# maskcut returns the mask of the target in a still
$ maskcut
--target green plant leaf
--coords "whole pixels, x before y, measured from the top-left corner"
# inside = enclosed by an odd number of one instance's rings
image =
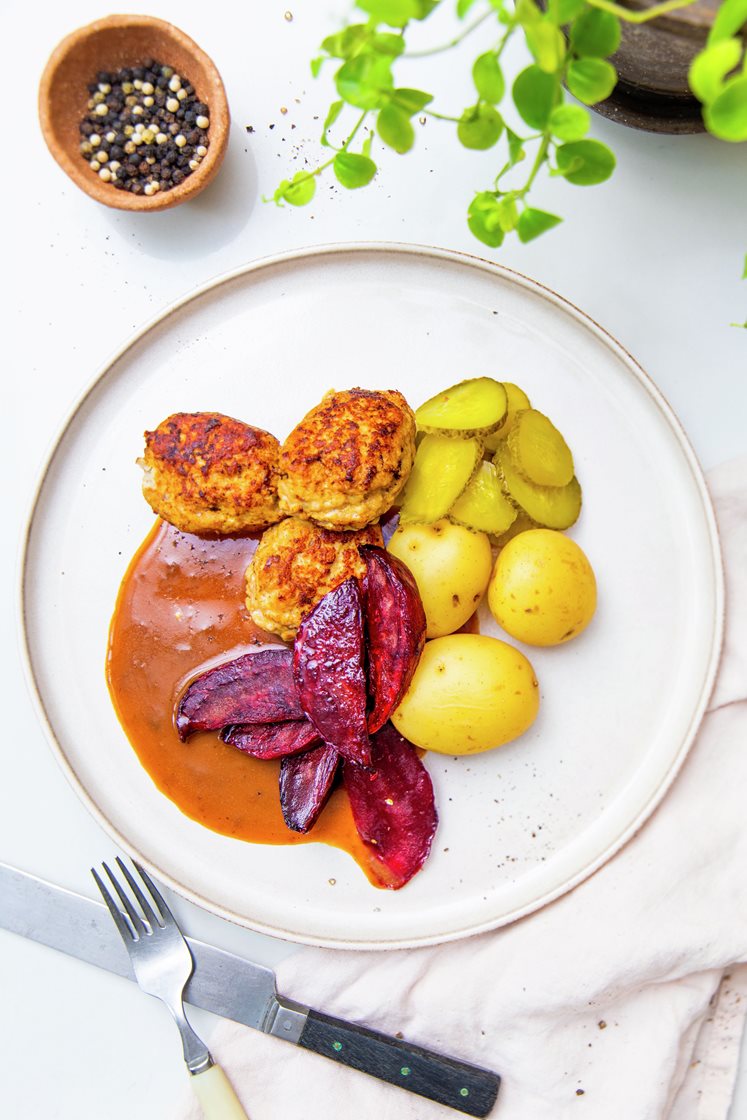
[[[527,243],[560,223],[562,219],[550,213],[535,208],[527,208],[522,211],[517,224],[517,232],[521,243]]]
[[[378,23],[384,23],[392,27],[404,27],[412,18],[419,18],[420,12],[420,5],[417,0],[356,0],[356,6],[370,16],[372,20]]]
[[[361,54],[344,63],[335,76],[336,87],[341,98],[350,104],[362,109],[378,108],[384,103],[393,84],[391,69],[391,60],[384,57],[371,54]]]
[[[744,268],[744,270],[742,275],[742,279],[747,279],[747,254],[745,257]]]
[[[596,140],[581,140],[576,142],[567,143],[559,147],[556,154],[558,173],[571,183],[577,185],[593,185],[603,182],[609,178],[613,172],[616,164],[615,156],[607,146]]]
[[[381,54],[393,57],[399,57],[403,52],[405,48],[405,42],[404,37],[400,34],[381,32],[376,32],[369,41],[370,48]]]
[[[573,95],[584,104],[593,105],[607,98],[612,92],[617,82],[617,73],[613,65],[605,60],[597,58],[583,58],[572,62],[568,68],[566,79],[568,88]]]
[[[527,44],[541,69],[549,73],[559,70],[566,54],[566,44],[564,36],[554,21],[542,13],[533,0],[516,0],[516,18],[523,28]]]
[[[621,35],[620,21],[614,14],[592,7],[577,17],[571,26],[570,37],[571,47],[578,56],[605,58],[615,52],[619,47]]]
[[[316,189],[316,176],[303,170],[295,174],[292,180],[283,180],[273,195],[275,203],[281,206],[284,201],[298,207],[306,205],[313,199]]]
[[[433,12],[442,0],[416,0],[416,10],[417,8],[416,18],[420,20],[424,19]]]
[[[336,33],[324,39],[321,46],[331,57],[345,60],[353,56],[365,42],[369,35],[369,31],[365,24],[351,25]]]
[[[318,77],[324,62],[327,61],[326,57],[316,57],[310,61],[310,69],[313,77],[316,78]]]
[[[489,192],[479,192],[472,201],[468,210],[468,226],[475,237],[483,243],[492,248],[497,248],[502,244],[505,235],[500,223],[500,217],[498,201],[495,195]]]
[[[747,76],[739,76],[728,81],[721,92],[712,103],[704,108],[704,120],[709,132],[720,139],[731,142],[739,142],[747,140]]]
[[[566,41],[561,31],[555,24],[548,20],[544,20],[538,23],[524,28],[525,37],[528,47],[542,70],[551,74],[559,70],[566,56]]]
[[[327,116],[323,125],[321,136],[321,143],[325,146],[331,146],[326,134],[328,130],[335,122],[338,118],[343,107],[343,101],[339,100],[331,104]]]
[[[403,154],[410,150],[413,146],[415,138],[414,130],[408,114],[392,103],[383,107],[379,112],[377,119],[377,131],[382,141],[397,152]]]
[[[492,106],[481,103],[477,106],[465,110],[457,127],[457,136],[464,147],[474,150],[485,150],[491,148],[499,139],[503,129],[503,121],[501,116]]]
[[[545,128],[552,112],[560,99],[561,95],[557,79],[544,71],[537,65],[530,65],[517,76],[512,87],[512,96],[517,110],[524,121],[531,127],[539,129]]]
[[[433,96],[424,91],[407,88],[400,88],[394,90],[391,96],[391,103],[411,116],[419,112],[428,104],[433,100]]]
[[[370,129],[362,145],[361,151],[364,156],[370,157],[374,136],[375,134],[373,129]]]
[[[336,156],[333,163],[333,170],[340,184],[349,189],[356,189],[367,185],[373,178],[377,169],[376,164],[366,155],[341,151]]]
[[[574,141],[582,139],[587,133],[590,127],[590,116],[587,110],[575,105],[565,104],[556,107],[549,118],[549,127],[552,135],[563,141]]]
[[[742,52],[742,42],[734,38],[726,38],[706,48],[695,57],[690,67],[688,77],[690,87],[700,101],[707,104],[715,99],[721,91],[727,74],[738,65]]]
[[[458,18],[463,19],[473,5],[476,0],[458,0],[457,7],[457,14]]]
[[[491,104],[496,104],[500,102],[505,92],[505,81],[495,52],[491,51],[479,55],[472,67],[472,75],[475,86],[479,95],[482,100]]]
[[[747,0],[723,0],[718,10],[707,39],[707,46],[712,45],[724,39],[734,37],[747,22]]]
[[[516,229],[519,218],[519,213],[515,198],[512,193],[498,200],[497,211],[499,224],[504,233],[511,232]]]
[[[525,157],[525,153],[522,139],[510,129],[506,126],[506,132],[509,154],[509,166],[513,166],[522,161]]]
[[[549,16],[556,25],[561,26],[572,22],[579,15],[583,12],[586,7],[585,0],[549,0],[547,9]]]

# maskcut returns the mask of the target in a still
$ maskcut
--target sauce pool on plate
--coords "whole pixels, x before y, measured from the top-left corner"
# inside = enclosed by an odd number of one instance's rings
[[[248,842],[268,844],[326,843],[349,852],[374,884],[383,887],[381,866],[357,834],[345,791],[336,788],[312,831],[304,836],[288,829],[283,820],[278,796],[279,761],[259,761],[222,742],[217,732],[198,733],[182,744],[172,722],[176,701],[191,679],[213,666],[268,643],[279,644],[277,639],[253,625],[244,604],[244,573],[257,543],[257,536],[211,539],[183,533],[158,520],[131,562],[120,589],[110,630],[107,663],[107,682],[118,718],[135,752],[157,787],[191,818],[214,831]]]

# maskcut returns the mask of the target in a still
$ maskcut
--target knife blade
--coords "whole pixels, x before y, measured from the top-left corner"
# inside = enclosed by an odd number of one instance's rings
[[[186,936],[196,966],[183,994],[186,1002],[287,1041],[337,1062],[472,1116],[486,1117],[495,1103],[501,1080],[497,1074],[355,1024],[326,1015],[276,993],[275,972],[222,949]],[[0,927],[134,981],[129,957],[105,905],[0,862]]]

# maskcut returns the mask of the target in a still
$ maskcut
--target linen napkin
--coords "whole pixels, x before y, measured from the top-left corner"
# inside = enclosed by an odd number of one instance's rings
[[[727,583],[727,636],[717,684],[697,739],[675,783],[651,819],[614,858],[574,890],[538,912],[503,929],[447,945],[408,951],[361,953],[303,948],[282,962],[277,971],[279,991],[307,1004],[494,1070],[504,1078],[492,1116],[504,1120],[562,1120],[584,1117],[606,1120],[725,1120],[730,1105],[747,1002],[747,643],[747,457],[716,468],[708,478],[721,532]],[[294,1115],[307,1120],[445,1120],[457,1113],[225,1020],[215,1030],[210,1045],[232,1080],[252,1120],[283,1120]],[[197,1120],[200,1108],[185,1096],[178,1118]]]

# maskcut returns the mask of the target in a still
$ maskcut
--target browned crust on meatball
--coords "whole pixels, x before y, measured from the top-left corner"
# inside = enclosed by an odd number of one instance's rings
[[[145,432],[143,494],[158,515],[185,532],[214,532],[226,534],[263,528],[281,518],[277,500],[279,441],[271,434],[219,413],[173,413],[153,431]]]
[[[363,578],[367,567],[357,550],[360,544],[384,544],[379,525],[372,525],[360,531],[344,532],[330,531],[299,518],[287,518],[265,532],[246,571],[246,605],[252,619],[257,625],[279,635],[285,642],[293,639],[303,616],[328,592],[351,576]]]
[[[407,480],[415,454],[415,417],[404,396],[396,390],[377,391],[356,388],[327,394],[319,405],[312,409],[287,438],[281,449],[278,491],[282,512],[302,515],[329,529],[356,530],[376,520],[391,507]]]

